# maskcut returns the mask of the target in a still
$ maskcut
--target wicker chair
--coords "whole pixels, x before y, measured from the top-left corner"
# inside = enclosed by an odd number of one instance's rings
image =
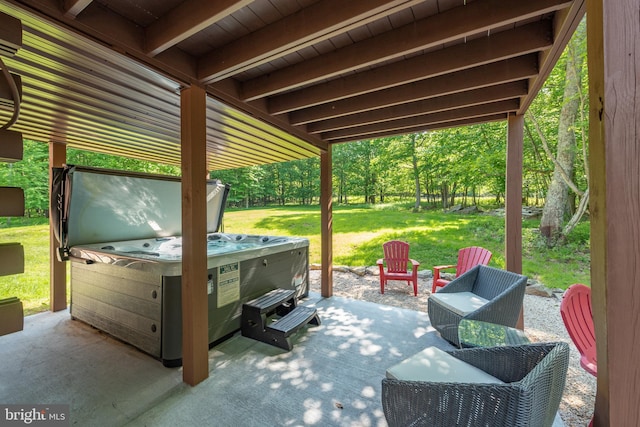
[[[482,265],[477,265],[452,281],[446,286],[428,298],[428,313],[431,324],[441,335],[444,339],[459,347],[458,326],[462,318],[466,318],[515,327],[521,311],[527,280],[526,276]],[[445,300],[449,294],[456,294],[461,295],[468,295],[481,302],[477,304],[469,304],[461,309],[457,309]]]
[[[570,349],[566,342],[530,344],[515,346],[476,348],[448,351],[447,353],[476,367],[501,380],[505,384],[429,382],[388,379],[382,379],[382,405],[389,427],[404,426],[530,426],[552,426],[564,391]]]

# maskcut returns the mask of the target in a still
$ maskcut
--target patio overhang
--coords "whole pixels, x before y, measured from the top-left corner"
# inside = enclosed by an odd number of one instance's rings
[[[640,370],[634,360],[640,340],[637,315],[640,310],[640,294],[630,289],[637,281],[640,203],[637,117],[639,6],[637,1],[561,0],[397,0],[272,0],[203,2],[195,0],[65,0],[0,0],[0,11],[23,21],[24,42],[16,57],[6,59],[7,66],[23,77],[22,114],[12,129],[22,131],[25,137],[51,143],[52,163],[63,160],[66,146],[182,165],[191,192],[206,168],[210,170],[321,156],[323,268],[331,274],[331,144],[506,119],[509,142],[507,181],[507,268],[517,270],[521,254],[518,226],[523,116],[589,6],[589,28],[592,218],[592,278],[599,364],[596,425],[627,425],[638,420],[637,392]],[[202,220],[197,207],[187,206],[188,213],[195,213],[195,236]],[[64,285],[55,285],[51,295],[64,298]],[[1,121],[11,114],[3,102],[0,112]],[[195,124],[186,134],[178,128],[186,122]],[[182,155],[184,148],[195,149],[187,161]],[[195,102],[185,103],[183,93]]]

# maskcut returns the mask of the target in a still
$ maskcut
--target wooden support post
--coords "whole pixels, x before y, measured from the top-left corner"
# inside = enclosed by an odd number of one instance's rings
[[[505,219],[505,253],[506,269],[516,273],[522,274],[522,193],[523,171],[523,139],[524,115],[509,114],[508,119],[507,153],[506,170]],[[524,328],[524,317],[521,311],[517,326],[520,330]]]
[[[594,426],[626,426],[637,425],[640,415],[640,365],[637,361],[640,350],[640,293],[637,288],[640,281],[640,251],[637,246],[640,239],[638,220],[640,216],[640,133],[638,126],[638,112],[640,108],[640,84],[638,77],[640,70],[640,3],[636,0],[605,1],[601,0],[587,0],[587,31],[590,103],[589,155],[590,175],[591,272],[592,304],[596,336],[598,373]]]
[[[58,225],[52,223],[51,216],[49,216],[50,234],[50,250],[49,254],[50,258],[50,310],[55,312],[66,309],[67,305],[67,295],[66,288],[67,276],[66,272],[67,266],[66,262],[58,261],[57,254],[59,243],[54,234],[54,229]],[[66,144],[51,141],[49,144],[49,198],[51,202],[52,167],[62,167],[66,162]]]
[[[332,150],[329,144],[328,150],[320,154],[321,170],[320,182],[321,188],[320,202],[321,206],[321,295],[326,298],[333,296],[332,257]]]
[[[182,91],[181,96],[181,151],[182,185],[182,236],[183,240],[182,251],[182,335],[183,381],[192,386],[199,383],[208,377],[208,315],[206,219],[206,139],[206,93],[203,88],[193,86]]]

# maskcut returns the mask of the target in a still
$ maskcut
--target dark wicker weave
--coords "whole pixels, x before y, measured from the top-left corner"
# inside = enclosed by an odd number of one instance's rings
[[[515,328],[522,306],[527,280],[526,276],[486,266],[480,265],[473,268],[457,278],[438,291],[440,293],[471,292],[490,301],[480,308],[463,316],[453,312],[432,298],[428,298],[428,313],[431,324],[440,333],[443,338],[459,347],[458,332],[458,325],[463,317],[507,326]]]
[[[447,383],[382,379],[382,403],[385,416],[390,427],[403,426],[430,426],[507,427],[526,426],[531,427],[552,425],[564,390],[569,357],[569,346],[565,342],[455,350],[448,353],[489,373],[508,384]]]

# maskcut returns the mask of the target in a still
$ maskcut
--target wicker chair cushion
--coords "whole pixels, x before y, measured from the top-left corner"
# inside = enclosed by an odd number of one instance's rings
[[[455,357],[436,347],[431,346],[386,370],[386,377],[390,379],[413,381],[442,382],[461,382],[470,383],[503,384],[503,382],[482,370],[471,365]]]
[[[436,293],[431,295],[430,298],[437,300],[440,304],[458,315],[463,316],[480,308],[490,301],[471,292],[441,293]]]

